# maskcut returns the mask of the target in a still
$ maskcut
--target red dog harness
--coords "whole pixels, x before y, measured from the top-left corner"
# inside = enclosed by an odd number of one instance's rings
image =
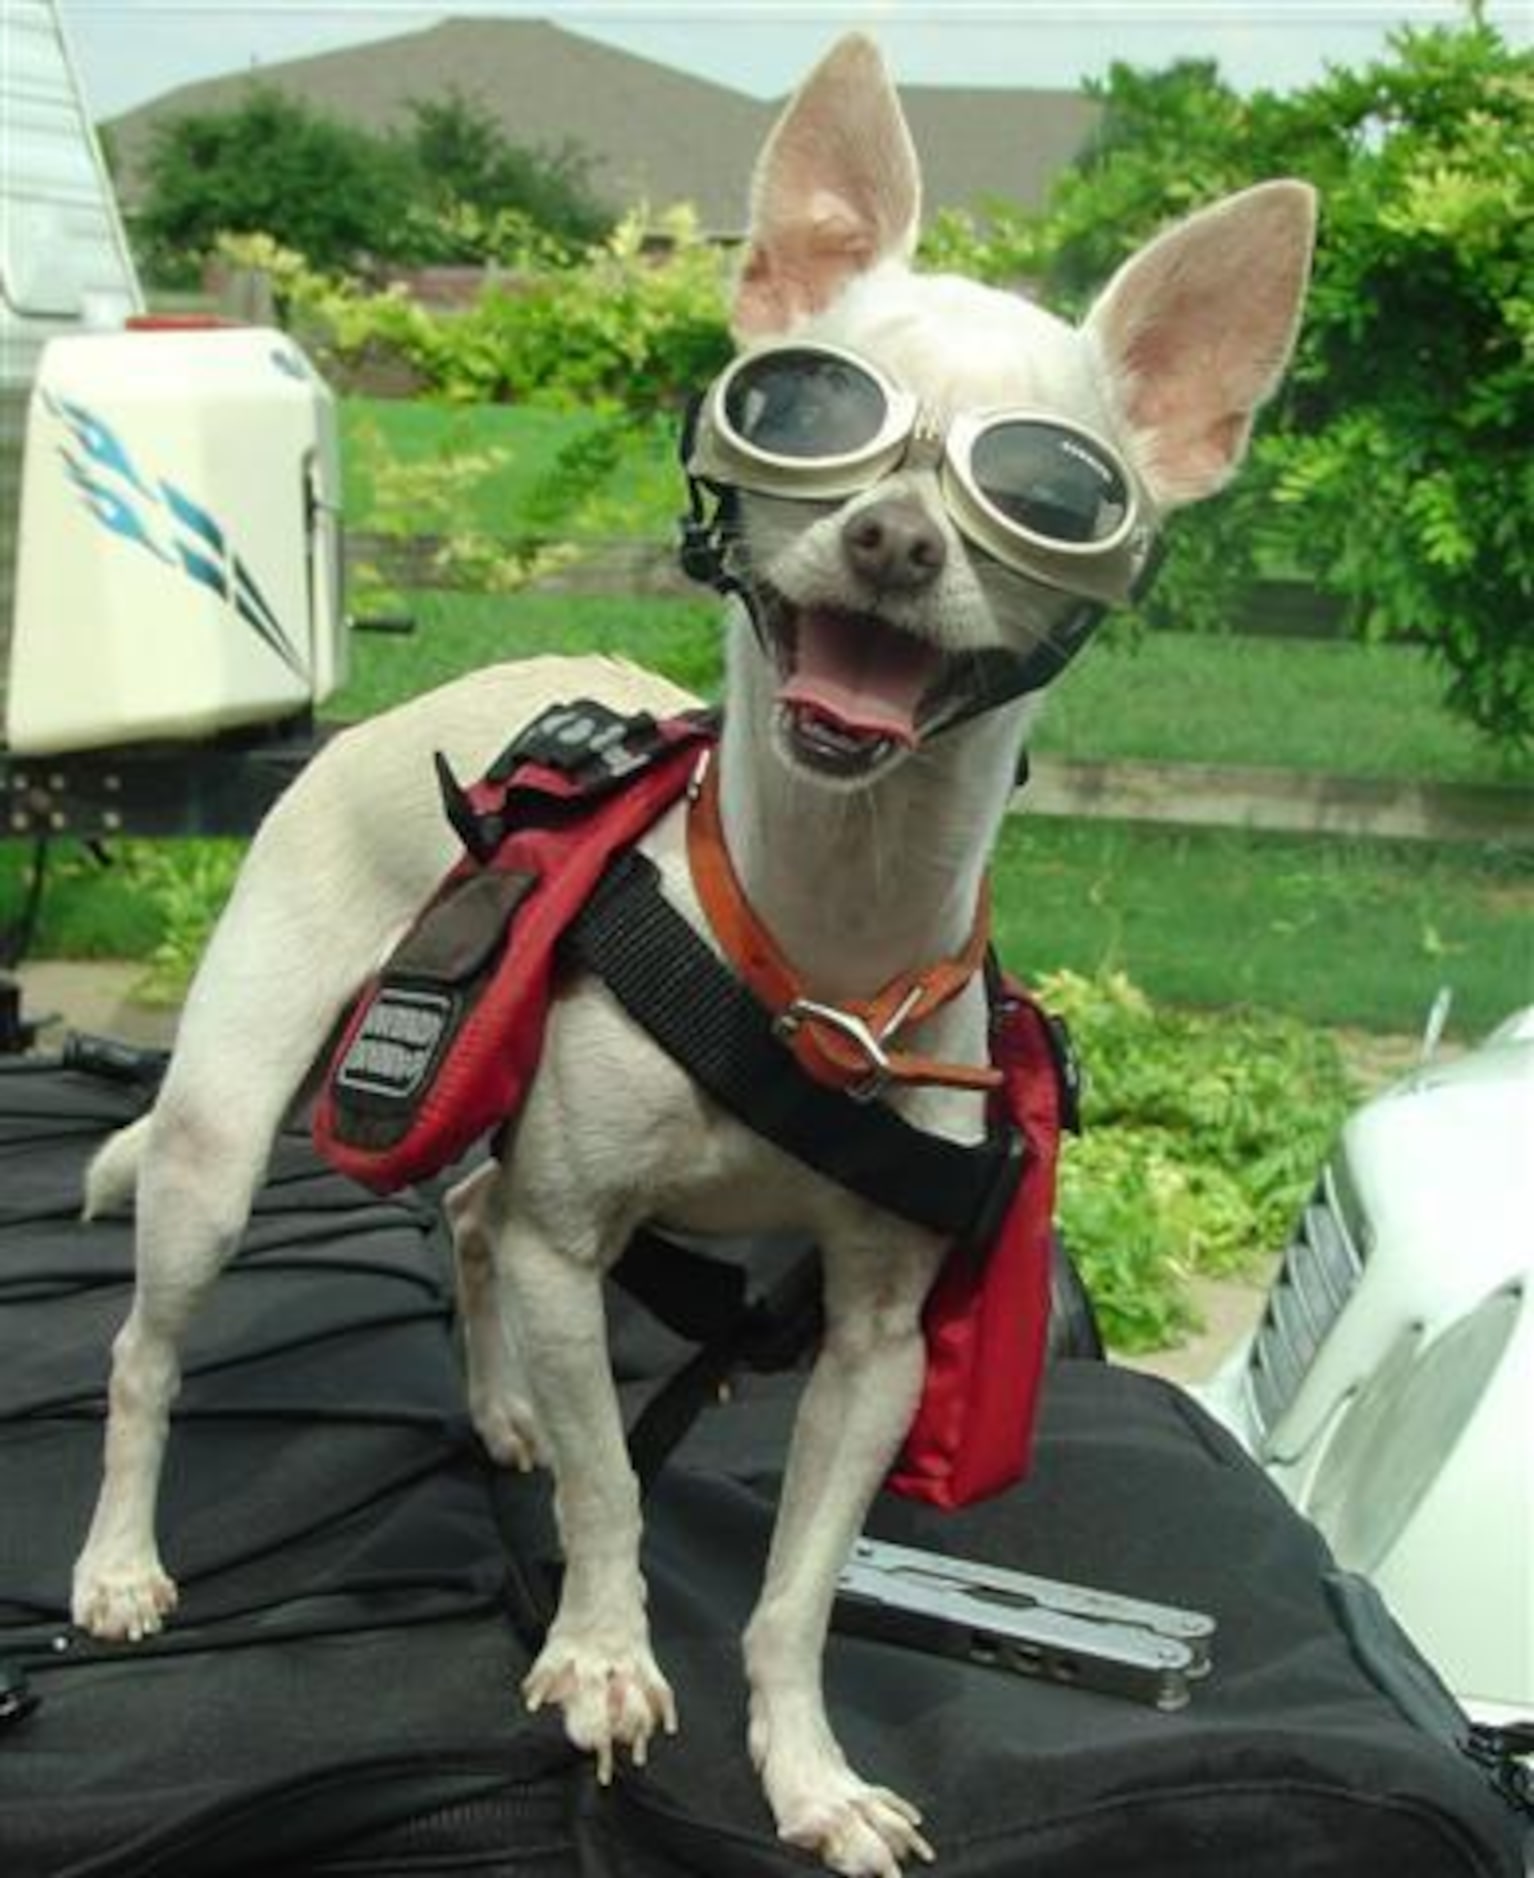
[[[517,1114],[535,1072],[562,969],[594,970],[630,1015],[726,1109],[844,1187],[948,1237],[952,1247],[925,1307],[926,1375],[921,1403],[889,1483],[899,1493],[950,1509],[1001,1490],[1025,1471],[1047,1339],[1051,1225],[1058,1136],[1073,1097],[1059,1032],[1015,982],[993,977],[988,1140],[969,1148],[916,1129],[886,1104],[807,1077],[768,1012],[663,896],[656,871],[634,844],[685,791],[717,724],[701,714],[655,723],[583,702],[544,713],[470,791],[461,790],[438,759],[448,813],[467,848],[379,975],[365,987],[345,1024],[314,1113],[314,1141],[330,1163],[378,1192],[436,1173]]]

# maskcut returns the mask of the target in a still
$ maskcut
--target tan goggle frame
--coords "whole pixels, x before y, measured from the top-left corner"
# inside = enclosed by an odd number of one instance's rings
[[[851,351],[819,343],[792,341],[751,351],[736,359],[709,387],[698,414],[686,469],[700,481],[768,496],[813,502],[839,502],[900,471],[929,470],[935,475],[945,509],[961,533],[1001,565],[1062,590],[1115,605],[1130,600],[1150,554],[1153,536],[1148,508],[1128,464],[1110,443],[1086,427],[1034,408],[1004,407],[958,413],[941,422],[872,362]],[[988,496],[973,472],[974,451],[987,434],[1008,423],[1048,429],[1082,449],[1117,476],[1124,490],[1124,513],[1109,535],[1086,542],[1065,541],[1039,532],[1007,514]],[[882,394],[885,410],[873,436],[853,450],[821,456],[790,455],[765,449],[740,434],[729,417],[730,398],[744,378],[766,363],[793,355],[833,360],[862,374]]]

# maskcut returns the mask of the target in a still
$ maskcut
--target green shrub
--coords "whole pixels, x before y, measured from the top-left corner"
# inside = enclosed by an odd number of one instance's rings
[[[1093,1296],[1110,1342],[1126,1350],[1147,1349],[1171,1342],[1194,1324],[1186,1281],[1195,1274],[1226,1274],[1247,1269],[1260,1254],[1280,1249],[1351,1098],[1341,1060],[1328,1034],[1263,1012],[1197,1015],[1153,1004],[1122,975],[1057,973],[1041,981],[1040,998],[1068,1021],[1085,1068],[1084,1133],[1063,1155],[1058,1215],[1063,1235]]]
[[[229,837],[168,842],[134,841],[123,843],[116,859],[133,886],[137,898],[159,923],[159,936],[150,954],[148,970],[136,993],[147,1004],[173,1007],[182,1001],[215,924],[233,889],[248,843]]]
[[[725,308],[726,260],[700,238],[690,211],[676,211],[662,225],[669,247],[663,256],[649,252],[650,225],[642,214],[629,217],[605,240],[569,263],[491,279],[472,306],[462,311],[431,315],[396,290],[375,293],[350,280],[312,271],[300,256],[269,242],[246,239],[220,244],[226,260],[270,273],[295,331],[331,369],[344,371],[380,354],[401,361],[419,376],[424,394],[462,403],[538,402],[567,407],[580,405],[642,417],[676,409],[715,375],[729,355]]]
[[[430,558],[413,558],[409,575],[413,588],[470,587],[483,594],[510,593],[559,562],[565,551],[546,538],[492,532],[477,521],[476,495],[505,469],[511,454],[505,447],[480,444],[470,434],[466,413],[457,413],[427,457],[407,460],[395,452],[379,422],[360,416],[348,427],[348,472],[366,484],[370,533],[386,551],[376,560],[349,552],[347,570],[351,596],[364,611],[407,606],[405,588],[386,558],[390,545],[397,556],[421,543]],[[567,522],[580,500],[580,490],[572,488],[558,518]]]

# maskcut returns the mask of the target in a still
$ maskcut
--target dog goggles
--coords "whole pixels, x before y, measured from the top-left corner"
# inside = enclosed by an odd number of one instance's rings
[[[763,495],[810,501],[836,501],[865,490],[898,469],[933,468],[946,509],[960,532],[997,562],[1036,581],[1111,605],[1133,598],[1149,558],[1153,532],[1126,464],[1110,445],[1086,429],[1048,414],[1007,408],[956,414],[943,423],[869,361],[839,348],[808,342],[770,346],[737,358],[705,393],[689,442],[686,468],[698,480]]]

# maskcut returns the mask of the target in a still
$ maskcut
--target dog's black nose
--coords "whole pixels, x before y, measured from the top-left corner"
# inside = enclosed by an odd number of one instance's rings
[[[917,499],[893,496],[868,505],[849,518],[842,530],[842,549],[851,572],[880,592],[915,593],[931,585],[945,568],[946,544],[937,524]]]

